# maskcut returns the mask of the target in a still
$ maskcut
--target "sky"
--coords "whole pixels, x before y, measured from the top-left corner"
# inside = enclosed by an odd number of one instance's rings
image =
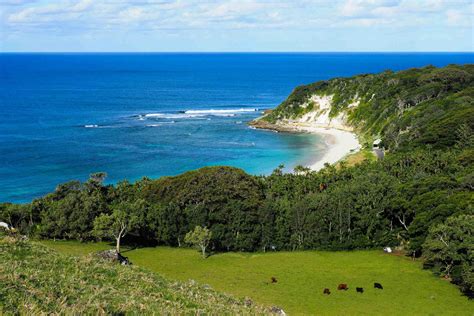
[[[280,0],[99,0],[0,0],[0,52],[112,52],[280,52],[393,51],[474,51],[473,23],[474,0]]]

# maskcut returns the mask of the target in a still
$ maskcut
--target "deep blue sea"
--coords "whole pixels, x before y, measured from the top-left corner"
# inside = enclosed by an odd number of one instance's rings
[[[267,174],[283,162],[288,168],[315,160],[322,154],[326,146],[320,137],[312,135],[290,135],[250,129],[245,123],[261,114],[261,110],[275,107],[298,85],[335,77],[378,72],[388,69],[398,70],[431,64],[441,66],[453,63],[474,63],[474,55],[465,53],[451,54],[438,53],[394,54],[377,53],[369,54],[340,53],[288,54],[279,53],[239,54],[170,54],[0,54],[0,201],[25,202],[53,190],[58,183],[75,179],[86,180],[91,172],[104,171],[108,174],[107,183],[113,183],[123,179],[136,180],[144,176],[154,178],[166,175],[175,175],[191,169],[212,165],[228,165],[242,168],[251,174]]]

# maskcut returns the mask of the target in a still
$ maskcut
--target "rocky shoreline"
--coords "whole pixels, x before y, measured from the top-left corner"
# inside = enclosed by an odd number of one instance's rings
[[[249,122],[248,125],[253,128],[267,130],[269,130],[277,132],[292,133],[300,133],[305,131],[300,131],[291,126],[282,125],[278,124],[274,124],[267,121],[263,120],[260,118],[254,120]]]

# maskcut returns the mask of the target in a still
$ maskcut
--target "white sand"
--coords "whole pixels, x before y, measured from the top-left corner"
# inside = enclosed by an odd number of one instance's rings
[[[324,138],[328,147],[326,152],[323,157],[308,166],[310,168],[315,171],[322,169],[325,163],[333,164],[339,161],[349,154],[360,150],[361,146],[355,134],[350,131],[327,127],[317,126],[320,124],[314,123],[288,122],[283,125],[296,131],[313,133],[322,135]]]
[[[356,135],[350,132],[332,128],[329,129],[312,127],[306,131],[310,132],[320,134],[324,136],[326,140],[328,147],[327,151],[321,159],[308,166],[313,170],[317,171],[323,168],[325,163],[333,164],[339,161],[349,154],[359,151],[361,147],[357,138]]]

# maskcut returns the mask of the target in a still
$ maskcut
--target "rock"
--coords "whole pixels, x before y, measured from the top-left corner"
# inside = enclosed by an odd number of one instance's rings
[[[271,311],[270,309],[271,313],[272,313],[283,316],[286,316],[286,314],[283,309],[277,306],[272,306]]]
[[[298,131],[293,127],[291,127],[283,125],[274,124],[261,119],[257,119],[248,123],[248,125],[254,128],[261,129],[269,130],[277,132],[296,133],[300,133],[302,132]]]
[[[253,301],[248,297],[247,296],[244,300],[244,305],[248,307],[249,307],[253,305]]]
[[[116,252],[116,251],[112,249],[110,250],[106,250],[98,252],[96,254],[98,257],[103,259],[110,260],[112,261],[117,259]]]
[[[122,265],[129,265],[133,264],[128,260],[128,257],[126,257],[117,252],[113,249],[109,250],[106,250],[98,252],[96,254],[99,258],[111,261],[116,261],[120,263]]]

